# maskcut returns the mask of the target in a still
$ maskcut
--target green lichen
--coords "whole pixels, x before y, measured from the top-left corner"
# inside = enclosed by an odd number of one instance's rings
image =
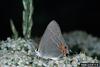
[[[10,20],[11,27],[13,34],[13,38],[16,39],[18,38],[18,33],[14,25],[12,20]]]
[[[23,34],[25,38],[30,38],[31,34],[31,29],[33,24],[32,19],[33,8],[32,3],[34,1],[30,0],[22,0],[23,2],[24,7],[23,16],[23,27],[22,25],[23,29]]]
[[[22,25],[24,38],[26,38],[26,39],[31,37],[31,31],[33,24],[32,18],[33,8],[32,4],[33,0],[22,0],[24,8],[23,15],[23,24]],[[10,23],[11,21],[11,27],[13,34],[13,36],[15,39],[18,38],[18,33],[11,19]]]

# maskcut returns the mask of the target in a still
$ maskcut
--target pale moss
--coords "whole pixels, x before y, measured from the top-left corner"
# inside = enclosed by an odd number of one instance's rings
[[[84,51],[90,56],[92,56],[94,53],[100,55],[100,38],[96,37],[94,37],[90,34],[87,33],[83,31],[72,31],[74,32],[70,32],[66,34],[66,32],[63,36],[66,42],[71,48],[75,46],[79,46],[77,47],[79,48],[83,51]],[[95,45],[95,46],[94,47],[94,45]]]
[[[38,67],[36,66],[41,67],[52,67],[56,66],[59,67],[64,67],[68,66],[71,67],[71,66],[75,67],[80,65],[80,63],[85,63],[83,62],[88,63],[92,63],[90,62],[94,63],[97,62],[98,64],[98,62],[97,58],[93,59],[94,58],[85,55],[85,53],[82,53],[71,56],[65,57],[60,60],[55,60],[57,61],[48,59],[44,59],[41,57],[39,57],[35,55],[35,49],[38,49],[34,46],[38,44],[33,41],[34,40],[29,39],[31,40],[25,40],[21,38],[15,39],[16,40],[8,38],[6,41],[1,41],[0,43],[1,43],[0,47],[2,48],[0,51],[0,63],[1,67],[7,66],[9,67],[11,65],[17,67],[15,66],[22,67],[26,67],[24,66],[29,67],[29,66],[32,67]],[[19,49],[20,47],[20,51]]]

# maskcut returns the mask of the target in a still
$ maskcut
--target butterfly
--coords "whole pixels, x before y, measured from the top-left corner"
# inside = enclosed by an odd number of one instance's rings
[[[61,33],[60,27],[59,26],[55,20],[52,20],[48,25],[42,37],[38,48],[37,55],[44,58],[49,59],[58,59],[60,57],[67,56],[65,55],[69,53],[68,48],[68,46],[67,46],[63,37]]]

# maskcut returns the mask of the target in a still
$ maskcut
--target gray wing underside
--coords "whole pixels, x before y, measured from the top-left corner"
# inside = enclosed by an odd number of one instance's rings
[[[39,46],[38,52],[43,56],[50,57],[57,57],[61,55],[61,52],[59,51],[57,46],[61,43],[64,43],[65,46],[66,44],[64,40],[62,35],[61,34],[60,28],[58,24],[57,25],[56,21],[52,20],[54,21],[51,21],[51,24],[50,22],[46,29],[44,33],[42,38],[41,39]]]

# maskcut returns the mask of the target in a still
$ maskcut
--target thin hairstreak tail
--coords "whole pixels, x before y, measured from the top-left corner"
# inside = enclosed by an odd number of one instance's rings
[[[59,26],[55,20],[54,20],[50,22],[47,27],[42,37],[38,48],[37,55],[44,58],[49,59],[47,58],[52,59],[58,59],[60,57],[67,56],[65,55],[69,53],[68,48],[68,46],[67,46],[63,37],[61,33],[60,27]]]

